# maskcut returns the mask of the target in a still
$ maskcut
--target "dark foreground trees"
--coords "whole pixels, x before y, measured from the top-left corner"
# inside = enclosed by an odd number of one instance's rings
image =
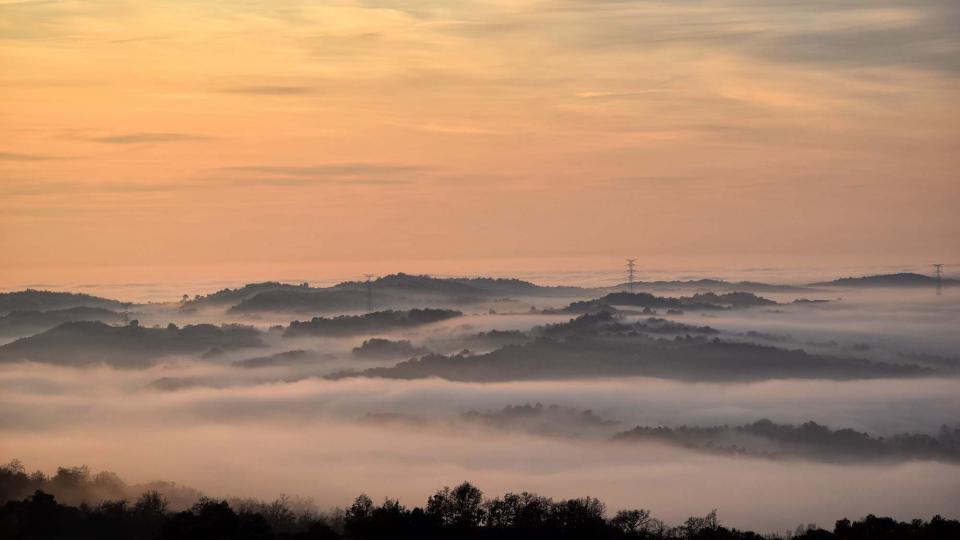
[[[241,504],[238,508],[226,501],[203,498],[186,511],[172,512],[159,492],[147,492],[132,504],[125,501],[105,501],[96,506],[69,506],[58,503],[52,495],[39,491],[22,500],[6,502],[0,509],[0,538],[13,540],[26,539],[199,539],[313,539],[317,540],[348,539],[624,539],[759,540],[765,537],[753,532],[725,528],[714,511],[702,517],[691,517],[679,526],[669,527],[645,510],[622,510],[609,519],[602,501],[588,497],[558,501],[531,493],[510,494],[487,500],[478,488],[466,482],[454,488],[444,488],[430,497],[425,506],[408,509],[392,498],[377,506],[367,495],[360,495],[346,511],[323,517],[316,514],[298,515],[280,501],[270,504]],[[960,522],[936,516],[929,521],[917,520],[906,522],[871,515],[857,521],[839,520],[831,532],[812,526],[800,527],[789,537],[806,540],[835,539],[843,540],[904,539],[960,539]]]

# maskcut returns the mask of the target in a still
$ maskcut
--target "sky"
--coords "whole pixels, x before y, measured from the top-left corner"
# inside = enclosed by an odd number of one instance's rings
[[[284,275],[304,269],[427,269],[450,272],[513,267],[589,267],[635,255],[648,267],[947,263],[959,245],[960,5],[954,0],[750,0],[358,1],[0,0],[0,285],[81,279],[215,278],[225,275]]]

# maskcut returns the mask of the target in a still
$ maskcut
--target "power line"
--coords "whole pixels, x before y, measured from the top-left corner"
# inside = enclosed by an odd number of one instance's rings
[[[635,276],[635,265],[636,259],[626,259],[626,269],[628,289],[630,293],[633,293]]]
[[[370,314],[373,310],[373,296],[372,289],[373,283],[372,278],[376,276],[373,274],[364,274],[366,281],[366,301],[367,305],[366,310]]]
[[[936,293],[939,297],[941,294],[941,290],[942,270],[943,264],[934,264],[935,269],[936,273]]]

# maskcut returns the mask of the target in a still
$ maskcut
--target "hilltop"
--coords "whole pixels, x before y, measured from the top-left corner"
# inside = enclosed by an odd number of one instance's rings
[[[360,376],[396,379],[440,378],[454,381],[483,382],[522,380],[554,380],[603,377],[642,376],[695,381],[748,381],[781,378],[813,378],[841,380],[932,375],[935,371],[912,364],[883,363],[857,358],[812,354],[803,351],[709,338],[717,331],[709,327],[697,327],[654,318],[631,323],[618,320],[608,312],[581,315],[567,322],[534,329],[534,341],[517,345],[508,345],[484,354],[473,354],[466,351],[455,355],[431,354],[399,363],[392,367],[377,367],[354,373],[341,373],[333,377]]]
[[[582,313],[613,310],[617,306],[651,309],[696,310],[718,310],[777,305],[774,301],[746,292],[733,292],[718,294],[712,292],[702,293],[697,293],[692,296],[680,298],[659,296],[644,292],[633,293],[627,292],[613,292],[597,299],[573,302],[561,310],[554,310],[563,313]]]
[[[120,313],[104,308],[80,306],[76,307],[46,311],[30,310],[16,310],[0,317],[0,336],[23,336],[47,330],[65,322],[80,321],[100,321],[110,323],[118,322],[123,318]]]
[[[164,328],[156,327],[150,328],[141,326],[134,321],[125,326],[112,326],[96,321],[77,321],[64,323],[47,331],[0,346],[0,362],[32,361],[55,364],[74,365],[104,363],[120,367],[138,367],[151,364],[153,359],[172,354],[196,354],[214,350],[224,350],[263,345],[260,332],[253,327],[238,325],[225,325],[217,326],[210,324],[187,325],[181,328],[171,324]]]
[[[464,315],[458,311],[439,309],[413,309],[406,311],[388,310],[353,316],[345,315],[330,318],[322,317],[315,317],[308,321],[292,321],[283,334],[286,337],[315,336],[342,336],[357,335],[410,328],[442,321]]]
[[[811,284],[811,286],[824,287],[935,287],[937,282],[935,277],[914,273],[904,273],[884,274],[856,277],[847,277],[834,280]],[[943,278],[940,283],[944,287],[960,285],[960,280],[947,278]]]
[[[219,305],[233,304],[229,311],[233,313],[286,312],[300,313],[315,312],[358,311],[366,309],[369,289],[377,308],[406,309],[431,305],[445,307],[466,305],[511,297],[569,298],[589,296],[592,292],[585,288],[544,286],[517,279],[483,278],[440,278],[424,275],[398,273],[384,276],[370,282],[360,281],[342,282],[331,287],[310,287],[306,284],[289,285],[273,282],[250,284],[238,289],[227,289],[196,299],[190,303]]]
[[[952,428],[943,425],[938,435],[904,433],[888,437],[876,437],[850,429],[832,430],[826,426],[810,421],[800,425],[777,424],[765,418],[753,423],[740,426],[687,427],[639,426],[616,435],[613,440],[634,442],[645,441],[657,441],[692,449],[714,453],[771,458],[796,457],[831,462],[849,462],[860,463],[866,460],[899,460],[922,459],[960,462],[960,427]]]
[[[811,292],[811,288],[807,286],[797,285],[771,284],[751,281],[742,281],[732,282],[719,279],[704,278],[691,280],[635,281],[632,285],[634,289],[646,290],[675,291],[704,291],[727,292],[740,291],[758,293],[792,293]],[[612,291],[624,291],[630,288],[630,283],[623,283],[605,289]]]
[[[22,311],[29,310],[40,311],[81,307],[89,307],[109,309],[121,309],[128,304],[116,300],[94,296],[86,294],[30,289],[21,291],[5,293],[0,293],[0,314],[18,310]]]

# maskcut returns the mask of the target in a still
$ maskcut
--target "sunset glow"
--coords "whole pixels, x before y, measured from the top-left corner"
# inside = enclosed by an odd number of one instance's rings
[[[325,268],[383,260],[397,261],[572,257],[593,258],[639,252],[666,265],[817,265],[858,262],[923,264],[956,246],[960,197],[957,102],[960,49],[957,5],[950,1],[895,2],[641,1],[635,2],[151,1],[23,1],[0,3],[0,198],[0,250],[18,255],[5,263],[3,286],[83,272],[94,277],[109,267],[225,266],[265,264]]]

